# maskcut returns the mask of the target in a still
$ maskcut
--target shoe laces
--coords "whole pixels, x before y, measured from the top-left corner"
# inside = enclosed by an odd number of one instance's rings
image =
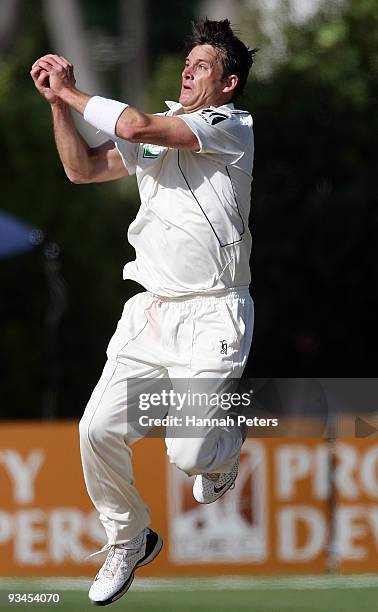
[[[105,563],[103,567],[103,574],[108,578],[113,578],[120,564],[124,558],[126,551],[134,549],[128,549],[123,545],[113,545],[110,550],[106,559]]]
[[[120,563],[128,556],[131,556],[138,552],[145,543],[145,535],[143,531],[142,533],[128,543],[114,544],[106,544],[99,550],[89,555],[89,558],[94,557],[108,551],[107,557],[103,566],[103,573],[106,577],[111,578],[115,575]]]

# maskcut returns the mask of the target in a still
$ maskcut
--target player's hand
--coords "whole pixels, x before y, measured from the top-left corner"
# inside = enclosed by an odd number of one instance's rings
[[[58,55],[48,54],[39,59],[33,64],[31,72],[32,77],[38,90],[52,103],[58,99],[64,90],[73,88],[76,82],[73,71],[73,65],[63,57]]]
[[[35,86],[38,91],[50,104],[54,104],[59,102],[59,97],[51,90],[49,82],[49,76],[47,72],[38,66],[34,66],[30,72],[32,78],[34,82]]]

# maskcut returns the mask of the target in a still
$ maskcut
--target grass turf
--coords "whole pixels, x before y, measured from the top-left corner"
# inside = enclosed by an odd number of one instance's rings
[[[338,588],[334,586],[318,588],[293,588],[276,585],[272,588],[255,588],[241,589],[214,588],[207,590],[203,585],[197,591],[193,580],[191,590],[179,588],[183,581],[179,581],[176,589],[171,584],[169,588],[144,588],[141,582],[135,590],[132,589],[118,601],[111,605],[111,610],[130,610],[136,612],[216,612],[248,611],[267,612],[376,612],[378,608],[378,586],[364,586],[349,588]],[[24,582],[16,588],[12,585],[9,589],[3,583],[0,593],[0,610],[7,612],[12,608],[32,611],[53,610],[64,612],[83,612],[96,609],[88,602],[87,593],[83,590],[65,590],[54,588],[52,579],[50,586],[38,589],[32,583]],[[59,592],[62,603],[55,606],[44,604],[27,604],[7,605],[7,592],[38,592]]]

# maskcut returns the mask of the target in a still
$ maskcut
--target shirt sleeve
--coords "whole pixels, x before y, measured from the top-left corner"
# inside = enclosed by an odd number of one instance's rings
[[[247,148],[251,146],[252,134],[252,117],[247,113],[242,115],[242,121],[238,115],[228,115],[220,110],[208,108],[204,109],[199,112],[177,115],[178,117],[184,121],[196,136],[200,147],[197,153],[213,155],[228,164],[235,163],[243,156]]]
[[[139,143],[133,143],[121,138],[116,138],[114,142],[120,156],[129,175],[133,175],[136,173],[137,159],[138,155]]]

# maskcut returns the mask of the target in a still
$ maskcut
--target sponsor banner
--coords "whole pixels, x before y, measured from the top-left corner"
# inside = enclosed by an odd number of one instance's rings
[[[152,526],[164,537],[165,547],[154,563],[140,571],[145,575],[173,575],[277,573],[322,573],[334,569],[346,572],[374,572],[378,570],[378,441],[373,436],[339,440],[311,439],[248,439],[243,446],[239,475],[234,489],[214,504],[200,505],[192,498],[192,479],[167,462],[164,440],[157,438],[141,440],[133,446],[136,485],[151,510]],[[85,490],[80,461],[78,427],[77,422],[51,423],[11,423],[0,425],[0,576],[93,576],[102,559],[87,557],[104,545],[104,532]],[[360,426],[366,434],[366,425]]]
[[[18,424],[1,424],[0,432],[0,574],[4,576],[47,575],[82,575],[84,566],[92,573],[97,565],[85,560],[92,551],[102,546],[103,538],[102,528],[87,496],[81,471],[77,427],[76,423],[69,422],[57,424],[38,423]]]
[[[253,444],[247,443],[241,459],[238,477],[232,495],[225,495],[217,503],[206,505],[197,504],[191,493],[193,479],[189,479],[184,473],[171,466],[168,471],[169,475],[168,488],[168,502],[170,522],[169,537],[169,549],[172,560],[179,564],[195,563],[199,564],[220,563],[262,563],[268,560],[267,544],[268,540],[268,529],[267,500],[268,496],[267,459],[262,443],[258,442]]]
[[[246,440],[241,457],[240,472],[233,492],[221,498],[215,505],[197,505],[191,497],[189,479],[173,468],[169,468],[170,532],[170,554],[176,563],[182,565],[194,562],[206,572],[210,566],[222,571],[226,563],[227,571],[236,573],[255,572],[265,573],[295,571],[321,572],[325,570],[327,557],[327,528],[329,512],[329,504],[325,491],[314,491],[312,482],[313,466],[309,456],[318,456],[321,465],[322,446],[311,440],[302,443],[261,440]],[[327,471],[323,469],[320,478],[327,477]]]

